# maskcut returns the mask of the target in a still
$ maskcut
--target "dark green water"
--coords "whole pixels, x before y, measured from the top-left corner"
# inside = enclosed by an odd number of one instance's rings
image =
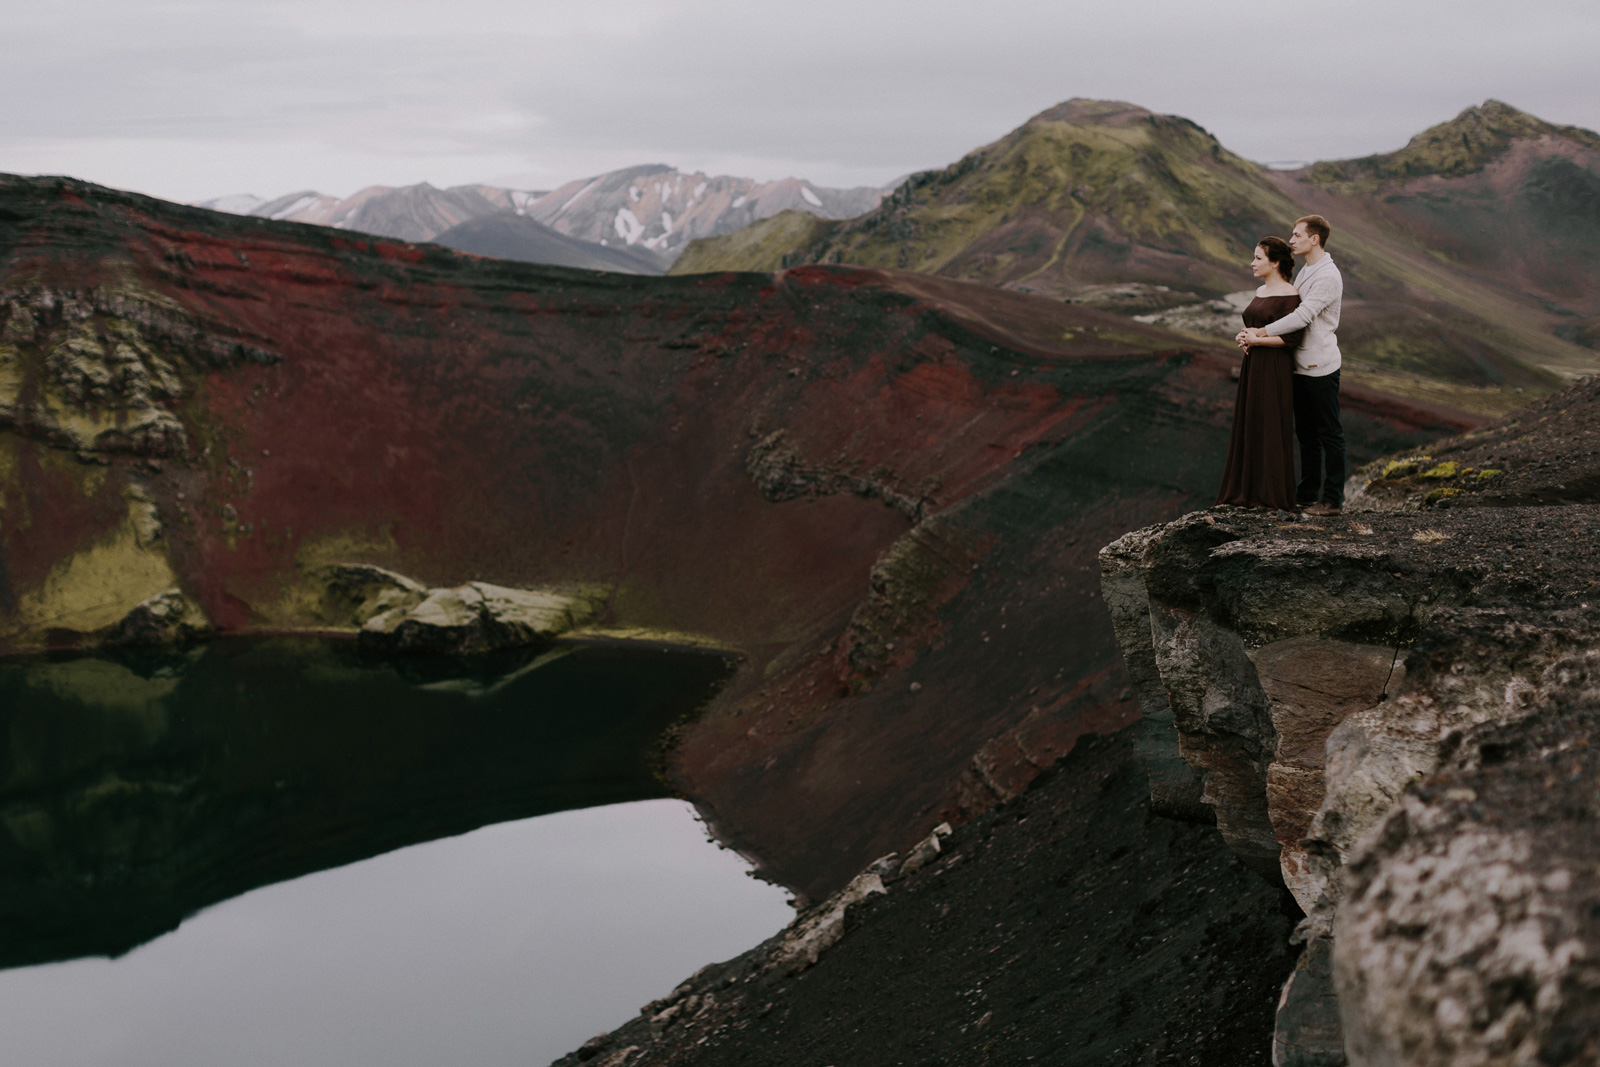
[[[666,799],[650,768],[661,730],[711,696],[731,669],[721,655],[631,647],[571,646],[475,661],[377,660],[341,643],[308,639],[219,641],[184,655],[45,658],[0,663],[0,969],[0,1029],[10,1035],[8,1065],[238,1063],[428,1063],[411,1031],[420,1017],[458,1063],[542,1062],[625,1017],[705,961],[742,951],[788,919],[780,891],[747,880],[737,860],[706,842],[687,805]],[[614,1005],[600,991],[555,1016],[538,1008],[539,990],[554,979],[544,999],[560,999],[562,986],[618,990]],[[750,916],[732,944],[684,934],[707,916],[721,930],[728,911]],[[606,968],[635,972],[660,964],[662,988],[606,978]],[[241,1029],[279,1035],[224,1052],[212,1038]],[[449,974],[447,991],[395,976]],[[296,1021],[294,1004],[315,1006],[318,1022]],[[86,1048],[76,1020],[105,1034]],[[222,998],[199,1018],[193,1001]],[[237,924],[258,933],[239,948]],[[240,993],[230,999],[215,988],[232,980]],[[490,1020],[485,1004],[512,1004]]]

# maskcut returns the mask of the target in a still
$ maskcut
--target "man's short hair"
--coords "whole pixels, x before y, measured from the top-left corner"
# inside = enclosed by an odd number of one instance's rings
[[[1308,234],[1317,237],[1321,247],[1325,248],[1332,229],[1326,219],[1319,215],[1313,214],[1297,219],[1295,225],[1305,224]]]

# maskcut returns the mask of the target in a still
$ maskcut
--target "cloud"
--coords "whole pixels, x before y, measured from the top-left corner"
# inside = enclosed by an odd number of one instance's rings
[[[1600,37],[1600,6],[1568,0],[1534,0],[1513,10],[1482,0],[1440,5],[1351,0],[1331,10],[1267,9],[1237,0],[1201,5],[1175,0],[1132,0],[1118,5],[1001,0],[980,7],[948,0],[832,0],[756,5],[710,0],[392,0],[188,0],[67,0],[22,11],[0,43],[0,170],[63,171],[179,198],[313,186],[339,194],[373,182],[451,184],[517,171],[549,184],[628,163],[653,160],[713,169],[740,160],[756,178],[796,173],[826,184],[881,182],[906,171],[948,163],[1059,100],[1075,95],[1118,98],[1195,119],[1241,154],[1262,159],[1342,157],[1397,147],[1412,133],[1493,95],[1555,121],[1600,127],[1600,85],[1592,78],[1588,44]]]

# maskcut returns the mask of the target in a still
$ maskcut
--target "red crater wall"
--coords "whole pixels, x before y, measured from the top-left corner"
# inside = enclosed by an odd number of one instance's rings
[[[0,263],[6,312],[0,373],[0,646],[12,650],[83,639],[100,610],[88,586],[102,581],[107,601],[170,574],[225,631],[311,627],[306,569],[335,560],[376,563],[434,585],[479,579],[515,586],[601,582],[614,589],[604,624],[698,632],[742,650],[745,666],[705,715],[684,731],[669,770],[730,840],[807,896],[831,890],[872,858],[1019,790],[1084,732],[1115,730],[1136,715],[1098,592],[1097,548],[1122,533],[1210,503],[1225,449],[1234,360],[1162,331],[1041,298],[893,272],[811,266],[779,274],[648,278],[512,264],[310,227],[218,215],[61,180],[0,179]],[[1370,456],[1468,425],[1463,417],[1348,390],[1352,451]],[[183,382],[177,397],[140,391],[134,357],[158,380],[164,364]],[[154,509],[160,535],[118,533]]]

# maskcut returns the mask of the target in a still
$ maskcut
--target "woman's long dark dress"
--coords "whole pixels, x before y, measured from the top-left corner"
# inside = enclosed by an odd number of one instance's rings
[[[1304,337],[1304,330],[1283,336],[1284,347],[1255,346],[1246,352],[1241,369],[1228,454],[1217,504],[1286,510],[1294,510],[1296,481],[1293,464],[1293,410],[1292,379],[1295,352]],[[1292,312],[1300,303],[1300,296],[1292,295],[1255,298],[1242,314],[1245,327],[1260,328]]]

